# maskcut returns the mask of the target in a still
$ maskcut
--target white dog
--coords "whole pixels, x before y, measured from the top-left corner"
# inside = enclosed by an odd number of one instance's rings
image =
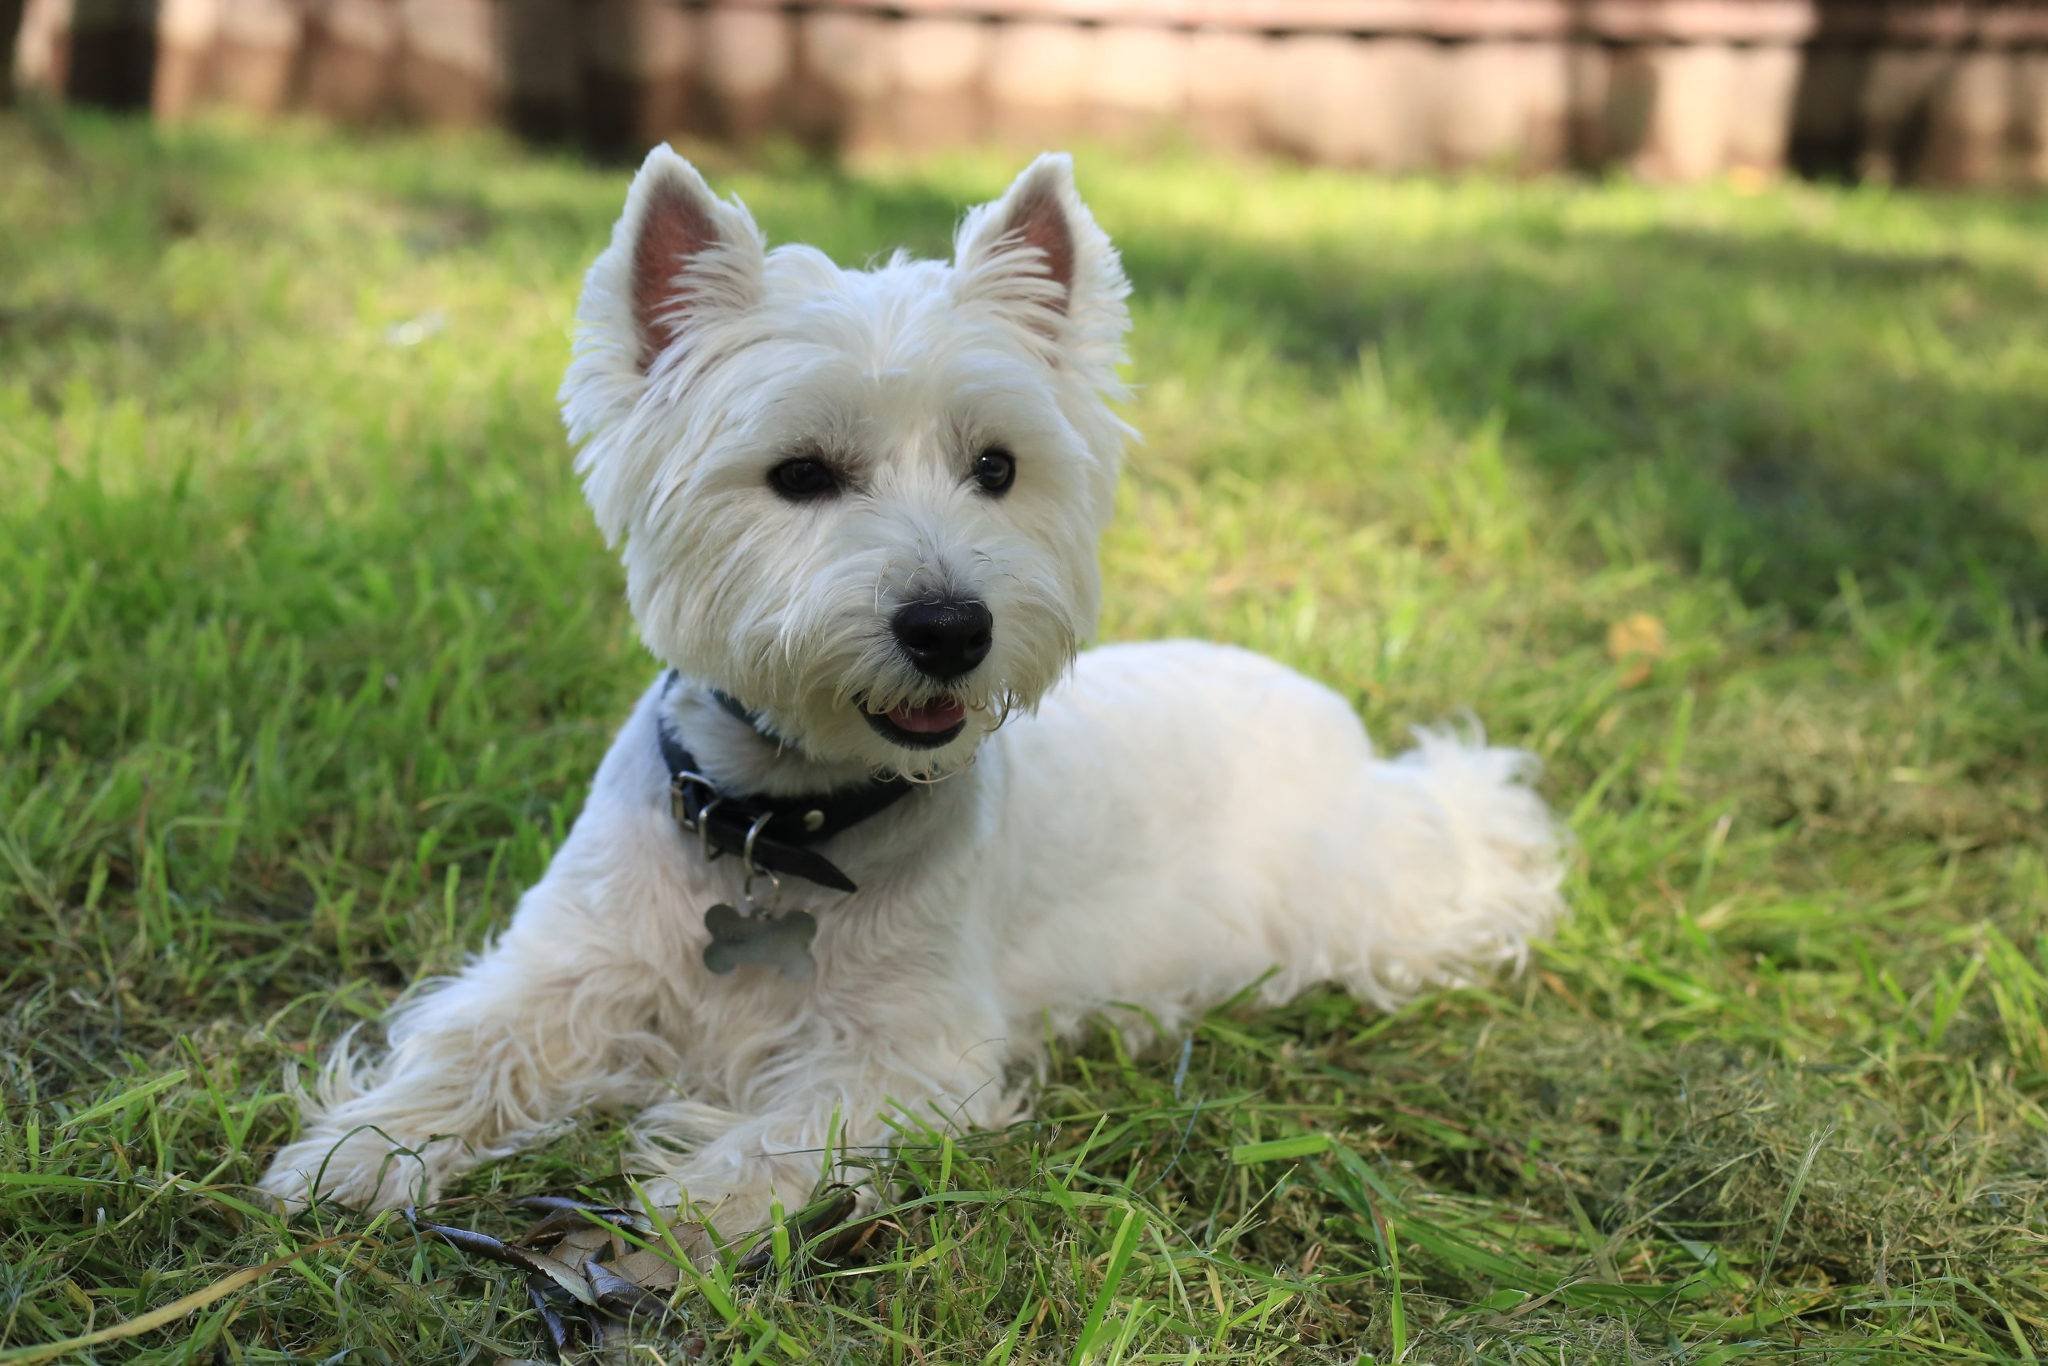
[[[606,537],[623,544],[630,604],[648,648],[673,668],[647,691],[612,745],[570,836],[499,939],[454,978],[429,985],[390,1016],[380,1058],[338,1048],[322,1071],[302,1136],[276,1156],[264,1186],[294,1205],[317,1193],[376,1208],[434,1196],[465,1167],[511,1152],[592,1106],[636,1108],[634,1162],[658,1197],[741,1232],[810,1195],[825,1161],[885,1148],[904,1118],[964,1130],[1008,1123],[1044,1036],[1106,1010],[1136,1033],[1167,1029],[1256,981],[1268,1002],[1334,982],[1379,1007],[1519,961],[1560,913],[1561,833],[1525,782],[1528,756],[1429,734],[1400,758],[1381,759],[1340,697],[1268,660],[1233,648],[1186,642],[1077,650],[1097,618],[1097,536],[1110,515],[1125,427],[1115,415],[1128,289],[1116,252],[1077,195],[1065,156],[1040,157],[999,200],[965,216],[950,264],[894,258],[875,271],[845,271],[804,245],[767,250],[752,218],[664,145],[648,156],[582,293],[575,353],[560,394],[588,497]]]

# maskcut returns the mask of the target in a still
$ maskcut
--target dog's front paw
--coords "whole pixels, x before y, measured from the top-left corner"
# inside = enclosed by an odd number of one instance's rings
[[[446,1161],[437,1161],[433,1150],[448,1147],[450,1139],[414,1147],[398,1144],[372,1129],[309,1134],[279,1151],[259,1185],[262,1190],[279,1200],[289,1213],[299,1211],[321,1198],[371,1212],[430,1202],[438,1196],[448,1174]]]

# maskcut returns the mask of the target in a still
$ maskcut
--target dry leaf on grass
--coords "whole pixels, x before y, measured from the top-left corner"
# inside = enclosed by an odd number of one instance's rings
[[[671,1321],[669,1299],[682,1280],[682,1270],[664,1245],[670,1241],[692,1259],[710,1257],[713,1245],[700,1226],[679,1222],[669,1227],[667,1237],[638,1210],[549,1196],[518,1202],[543,1216],[510,1242],[478,1231],[413,1219],[414,1226],[475,1257],[516,1267],[527,1273],[527,1294],[537,1313],[547,1344],[557,1358],[579,1346],[616,1341],[616,1331]],[[846,1224],[856,1207],[856,1192],[837,1186],[787,1221],[788,1230],[807,1260],[833,1260],[863,1246],[877,1225],[873,1220]],[[739,1277],[758,1275],[774,1267],[772,1242],[764,1237],[734,1268]],[[641,1247],[625,1236],[627,1231],[652,1245]]]
[[[1656,662],[1667,656],[1668,642],[1665,626],[1659,618],[1646,613],[1638,613],[1612,623],[1608,628],[1606,644],[1609,657],[1623,668],[1620,682],[1623,687],[1637,687],[1649,678]]]
[[[509,1244],[487,1234],[428,1222],[421,1222],[416,1225],[421,1231],[435,1235],[467,1254],[518,1267],[552,1284],[582,1304],[595,1307],[597,1298],[584,1277],[576,1270],[546,1253],[516,1244]]]

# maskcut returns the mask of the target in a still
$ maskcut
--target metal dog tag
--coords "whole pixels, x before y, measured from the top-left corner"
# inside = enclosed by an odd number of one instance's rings
[[[703,951],[703,963],[712,973],[724,975],[745,964],[773,967],[790,980],[801,981],[811,977],[815,965],[809,948],[818,927],[814,916],[800,909],[779,912],[754,908],[748,902],[749,915],[723,902],[709,907],[704,923],[711,936]]]

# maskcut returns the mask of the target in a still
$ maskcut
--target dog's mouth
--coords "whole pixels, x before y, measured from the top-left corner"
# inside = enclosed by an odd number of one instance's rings
[[[907,748],[932,749],[947,744],[961,733],[966,723],[966,708],[958,699],[941,697],[919,704],[903,704],[884,712],[877,712],[863,705],[860,710],[870,726],[885,739]]]

